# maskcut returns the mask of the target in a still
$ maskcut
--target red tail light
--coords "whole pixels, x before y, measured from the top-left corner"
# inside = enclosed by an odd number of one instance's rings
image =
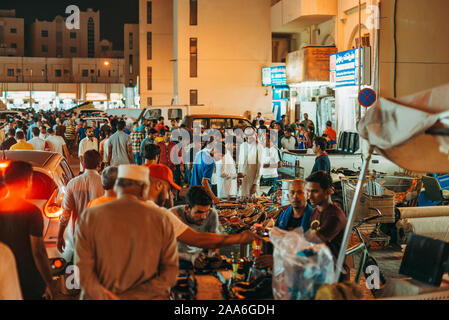
[[[4,162],[0,162],[0,170],[4,170],[10,165],[10,161],[6,161]]]
[[[59,219],[63,212],[63,210],[60,206],[55,203],[55,199],[57,195],[59,190],[55,189],[49,200],[47,202],[44,207],[44,213],[47,218],[52,219]]]

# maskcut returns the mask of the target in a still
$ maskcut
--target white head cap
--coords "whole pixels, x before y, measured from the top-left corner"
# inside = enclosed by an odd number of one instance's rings
[[[144,166],[140,166],[133,164],[129,164],[131,165],[120,165],[118,168],[118,174],[117,179],[118,179],[122,178],[131,180],[145,182],[143,183],[149,184],[149,171],[148,167]]]

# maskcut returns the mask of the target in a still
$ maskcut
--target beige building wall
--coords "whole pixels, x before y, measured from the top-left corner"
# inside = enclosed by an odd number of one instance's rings
[[[177,70],[178,104],[190,104],[190,90],[198,90],[198,104],[205,106],[194,108],[196,112],[204,111],[212,113],[242,115],[246,110],[250,110],[253,116],[259,111],[263,113],[271,113],[271,92],[261,85],[261,71],[263,67],[271,64],[272,47],[270,24],[270,0],[232,0],[224,1],[218,0],[198,1],[198,24],[190,27],[189,0],[176,0],[178,6],[175,10],[177,17],[177,24],[175,40],[177,44]],[[190,38],[198,38],[198,69],[196,78],[190,78]]]
[[[91,8],[84,12],[80,12],[80,29],[67,29],[65,22],[65,18],[58,16],[52,21],[40,21],[36,19],[34,23],[31,24],[30,29],[31,55],[35,57],[62,57],[66,58],[75,57],[89,57],[88,37],[89,27],[88,29],[89,19],[92,19],[94,34],[94,44],[93,57],[101,57],[100,26],[100,11],[93,11]],[[42,30],[48,30],[48,37],[42,37]],[[48,52],[43,52],[42,47],[45,44],[48,48]],[[74,37],[70,36],[74,33]]]
[[[124,78],[124,59],[60,58],[13,57],[12,57],[0,57],[0,82],[33,83],[72,83],[122,83]],[[83,70],[87,70],[87,77],[84,77]],[[23,72],[17,73],[17,68]],[[13,70],[13,73],[7,70]]]
[[[24,18],[4,17],[0,16],[0,56],[24,56]]]
[[[124,74],[124,82],[125,86],[135,86],[137,83],[137,79],[140,71],[140,67],[139,36],[139,24],[125,24],[124,29],[124,59],[125,63]]]
[[[150,105],[170,105],[173,98],[173,0],[151,0],[153,1],[140,0],[139,5],[139,44],[140,76],[140,103],[141,107],[146,107]],[[151,31],[151,59],[149,59],[147,52],[147,33]],[[148,23],[147,16],[147,8],[148,2],[151,2],[152,10],[151,24]],[[149,66],[151,69],[151,88],[148,87],[149,81],[148,70]]]
[[[404,96],[444,84],[449,83],[449,44],[447,40],[449,32],[449,21],[447,15],[449,11],[449,1],[445,0],[409,0],[398,2],[397,15],[397,72],[396,97]],[[394,55],[394,0],[382,0],[382,15],[380,35],[380,68],[379,72],[380,84],[380,95],[387,97],[394,97],[394,76],[395,72]]]

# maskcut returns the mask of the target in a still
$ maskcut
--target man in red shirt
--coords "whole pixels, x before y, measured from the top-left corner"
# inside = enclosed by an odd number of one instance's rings
[[[159,134],[161,129],[163,129],[167,131],[168,131],[168,129],[164,124],[164,117],[160,116],[158,120],[159,120],[159,121],[155,127],[154,128],[158,133]]]
[[[330,200],[334,191],[330,174],[324,171],[317,171],[309,176],[306,180],[306,193],[311,205],[315,207],[311,215],[310,222],[310,228],[329,248],[334,258],[334,261],[337,261],[340,249],[342,243],[347,222],[345,214],[341,208]],[[349,279],[349,269],[347,265],[344,265],[340,279],[341,282]]]
[[[328,143],[329,148],[332,148],[334,144],[335,146],[337,143],[337,135],[336,131],[332,128],[332,123],[331,121],[327,121],[326,124],[327,127],[325,131],[324,130],[324,134]]]
[[[177,156],[179,152],[179,149],[177,143],[173,141],[171,141],[171,133],[170,131],[166,131],[164,135],[164,141],[160,142],[157,144],[161,149],[160,158],[159,163],[167,166],[173,171],[174,171],[177,164],[179,164],[175,158],[179,158]]]

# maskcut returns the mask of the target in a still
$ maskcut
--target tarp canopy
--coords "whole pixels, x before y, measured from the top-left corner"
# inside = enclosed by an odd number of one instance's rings
[[[381,98],[374,107],[370,108],[358,125],[358,130],[360,135],[379,150],[384,156],[403,168],[412,171],[426,173],[449,173],[449,84],[396,100]]]
[[[77,111],[89,109],[95,109],[99,111],[100,112],[102,112],[102,110],[95,108],[93,104],[90,102],[86,102],[71,108],[66,111],[70,111],[75,112]]]

